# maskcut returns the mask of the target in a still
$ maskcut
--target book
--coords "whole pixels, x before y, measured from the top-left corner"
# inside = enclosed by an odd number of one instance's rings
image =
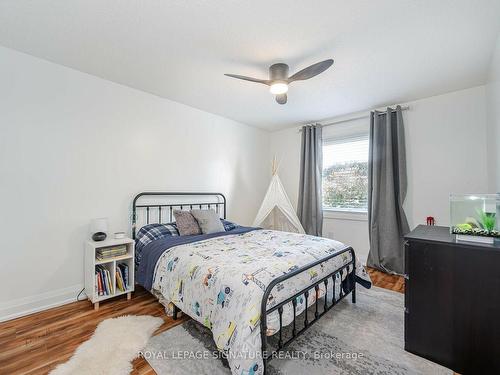
[[[113,295],[115,292],[115,285],[113,285],[113,280],[111,272],[105,267],[101,265],[96,265],[96,285],[98,291],[98,295]]]
[[[104,295],[109,295],[109,291],[108,286],[107,277],[106,273],[104,269],[102,269],[101,272],[102,279],[103,281],[103,285]]]
[[[96,256],[105,257],[112,256],[123,255],[127,254],[127,251],[125,250],[116,250],[118,251],[100,252],[96,252]]]
[[[97,285],[98,291],[98,295],[101,296],[104,294],[103,291],[103,287],[101,275],[100,271],[97,271],[96,273]]]
[[[99,260],[103,260],[110,259],[115,257],[122,256],[127,254],[127,252],[121,252],[119,253],[114,253],[107,255],[100,255],[96,254],[96,259]]]
[[[115,245],[117,246],[100,247],[95,250],[101,252],[117,251],[121,251],[125,249],[126,251],[126,245]]]
[[[110,295],[114,294],[114,286],[112,285],[112,281],[109,270],[107,268],[105,271],[107,279],[108,285],[108,291],[109,291],[108,295]]]
[[[104,248],[100,248],[96,249],[96,253],[101,254],[121,253],[125,252],[126,254],[127,248],[124,244],[123,246],[109,247]]]
[[[122,256],[127,254],[127,249],[126,245],[118,245],[120,246],[116,246],[101,248],[96,249],[96,259],[101,260],[119,256]]]
[[[123,290],[124,292],[127,288],[127,285],[125,281],[125,278],[123,273],[122,268],[118,267],[120,273],[121,283],[122,281]]]
[[[116,284],[117,288],[121,291],[125,291],[123,280],[121,275],[121,271],[119,267],[116,267],[115,276],[116,274]]]
[[[96,279],[98,291],[98,295],[101,296],[104,294],[103,284],[102,279],[101,268],[100,266],[96,266],[95,269],[96,275]]]
[[[111,283],[109,272],[106,268],[100,265],[96,267],[100,270],[99,271],[101,277],[103,289],[103,295],[110,295],[112,294]]]
[[[118,265],[118,266],[122,272],[123,279],[126,289],[129,285],[129,269],[127,264],[123,263],[122,263]]]

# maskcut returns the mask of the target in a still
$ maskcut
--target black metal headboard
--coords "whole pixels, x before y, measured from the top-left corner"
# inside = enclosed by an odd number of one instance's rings
[[[173,209],[184,209],[203,208],[214,209],[220,216],[222,213],[222,218],[226,219],[226,197],[221,193],[175,192],[142,192],[135,196],[132,206],[132,238],[135,239],[138,214],[138,210],[145,210],[146,214],[146,224],[151,224],[150,217],[152,215],[159,219],[154,223],[167,223],[173,221]],[[160,202],[161,198],[166,199],[171,197],[185,199],[185,201],[177,202],[177,200],[171,203],[166,201]],[[142,198],[145,199],[149,198],[148,201],[142,204],[137,202]],[[153,199],[157,199],[159,202],[149,202]]]

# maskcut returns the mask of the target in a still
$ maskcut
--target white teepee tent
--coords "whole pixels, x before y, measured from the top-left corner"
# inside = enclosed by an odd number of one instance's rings
[[[277,174],[277,167],[278,169],[276,158],[273,161],[272,172],[273,174],[270,185],[268,189],[262,204],[254,221],[253,226],[282,231],[300,233],[305,233],[303,228],[284,189],[284,188]]]

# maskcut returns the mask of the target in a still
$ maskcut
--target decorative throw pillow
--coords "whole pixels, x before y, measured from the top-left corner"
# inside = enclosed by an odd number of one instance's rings
[[[135,258],[136,270],[142,258],[142,252],[143,248],[153,241],[171,236],[179,236],[179,232],[175,223],[170,223],[164,224],[154,223],[152,224],[148,224],[142,227],[138,232],[136,236],[135,245]]]
[[[189,211],[175,210],[173,212],[176,222],[178,231],[181,236],[188,235],[198,235],[202,233],[197,221]]]
[[[200,227],[203,234],[207,234],[220,232],[224,232],[225,230],[224,226],[221,221],[218,214],[213,210],[191,210],[192,214],[198,223]]]
[[[232,222],[228,221],[224,219],[220,219],[224,227],[225,231],[231,231],[241,226]]]

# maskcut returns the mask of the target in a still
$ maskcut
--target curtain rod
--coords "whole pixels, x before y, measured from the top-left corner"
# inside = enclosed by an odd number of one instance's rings
[[[367,114],[363,115],[362,115],[330,122],[326,122],[328,123],[322,125],[322,127],[326,127],[334,125],[341,123],[353,121],[370,117],[370,113]],[[401,110],[404,111],[408,110],[411,108],[408,106],[401,106]],[[383,112],[378,114],[380,115],[384,115],[382,114],[386,113],[378,110],[374,110],[375,111]],[[395,108],[391,108],[392,112],[396,112]],[[300,127],[299,132],[303,131]]]
[[[346,122],[352,121],[360,119],[369,118],[370,116],[370,114],[365,114],[367,115],[363,115],[355,117],[345,119],[331,122],[327,122],[329,123],[323,125],[323,127],[325,127],[341,123]],[[405,111],[409,109],[409,106],[402,106],[400,110]],[[382,112],[377,115],[382,115],[386,112],[378,111],[380,112]],[[391,112],[395,112],[396,110],[393,108],[391,108]]]

